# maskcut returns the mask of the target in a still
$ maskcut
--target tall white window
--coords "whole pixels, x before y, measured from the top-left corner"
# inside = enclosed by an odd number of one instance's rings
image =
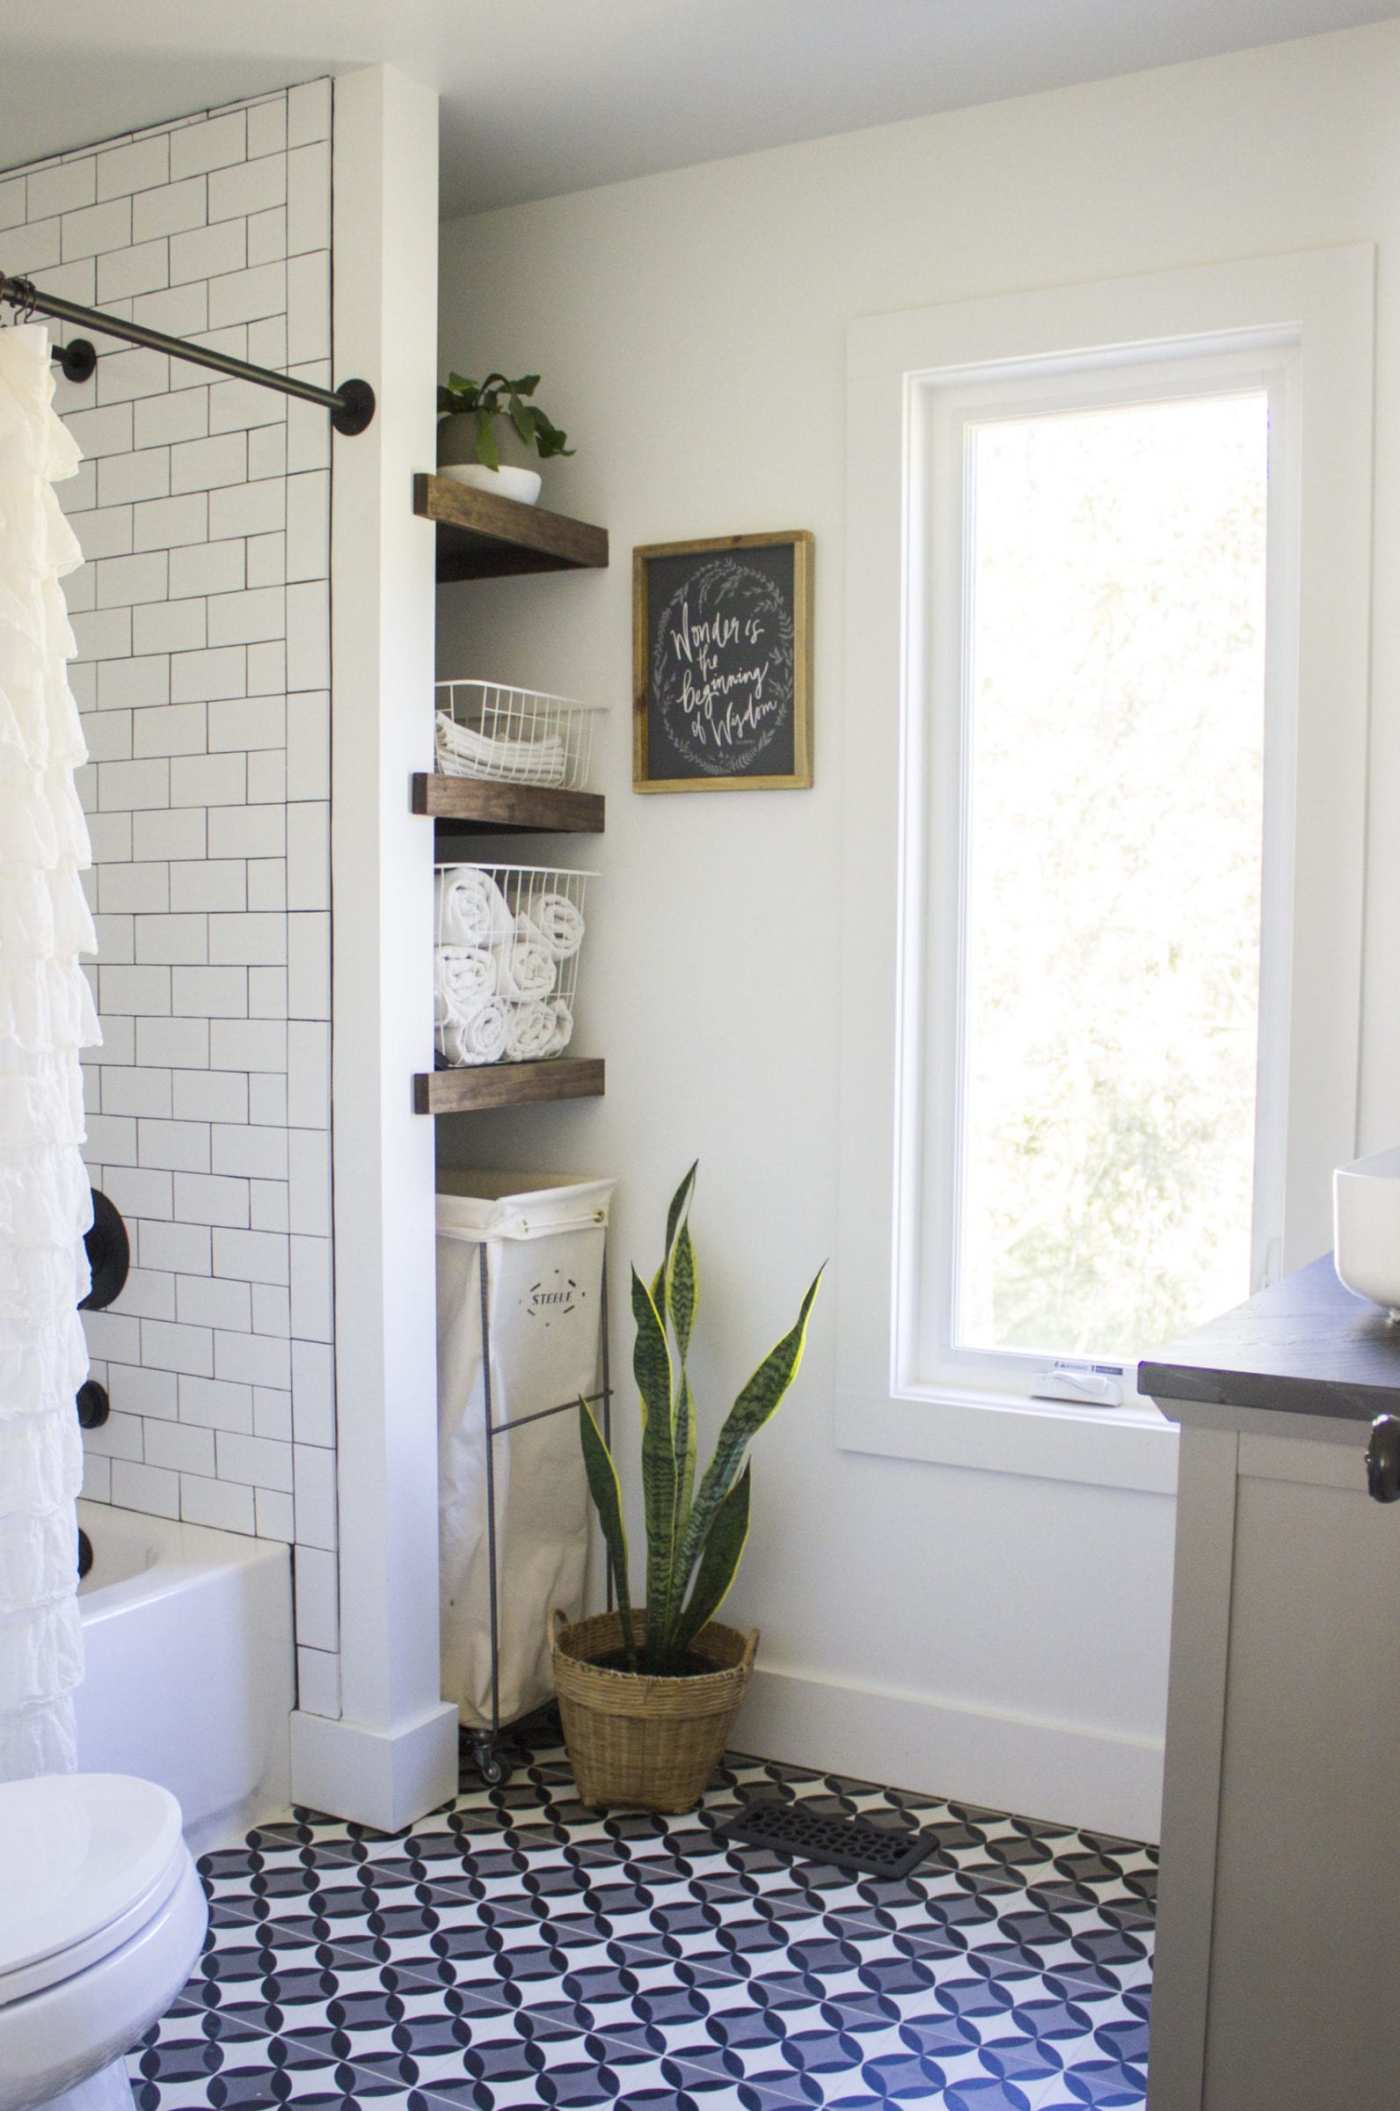
[[[964,382],[931,393],[921,468],[929,479],[928,840],[923,1107],[924,1177],[918,1254],[919,1358],[925,1380],[1113,1405],[1130,1392],[1136,1356],[1250,1295],[1281,1233],[1293,723],[1285,638],[1294,528],[1285,419],[1270,417],[1286,368],[1248,354],[1145,359]]]
[[[1358,1151],[1370,616],[1374,252],[1359,245],[1038,288],[857,319],[849,331],[841,928],[837,1428],[849,1448],[967,1468],[1164,1491],[1174,1484],[1172,1431],[1132,1387],[1139,1358],[1327,1248],[1332,1170]]]

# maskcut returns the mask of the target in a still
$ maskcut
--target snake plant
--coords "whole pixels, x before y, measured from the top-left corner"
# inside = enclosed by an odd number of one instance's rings
[[[795,1324],[762,1361],[738,1395],[722,1428],[711,1460],[696,1489],[696,1418],[687,1365],[698,1299],[698,1275],[688,1216],[698,1168],[693,1163],[669,1205],[664,1260],[649,1285],[632,1269],[631,1298],[636,1331],[633,1366],[640,1396],[642,1481],[647,1549],[645,1637],[639,1650],[629,1586],[628,1548],[618,1473],[591,1406],[580,1400],[581,1439],[587,1477],[616,1581],[626,1664],[630,1671],[680,1675],[689,1669],[689,1647],[724,1601],[739,1569],[750,1526],[751,1466],[745,1456],[750,1440],[775,1411],[799,1369],[822,1269],[805,1294]]]

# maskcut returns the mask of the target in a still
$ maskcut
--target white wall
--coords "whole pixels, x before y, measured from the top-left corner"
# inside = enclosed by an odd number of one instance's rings
[[[787,1317],[814,1262],[835,1247],[840,848],[839,725],[862,701],[841,689],[845,328],[852,317],[923,303],[1357,240],[1380,244],[1377,577],[1393,578],[1400,555],[1396,339],[1400,235],[1400,29],[1388,25],[724,162],[452,223],[443,233],[441,367],[543,370],[542,400],[578,443],[578,459],[549,465],[546,499],[612,529],[610,573],[446,589],[440,596],[440,671],[519,680],[613,705],[601,781],[611,803],[576,1046],[610,1060],[605,1102],[483,1119],[442,1139],[457,1161],[618,1172],[617,1256],[653,1261],[668,1187],[696,1152],[703,1166],[697,1216],[706,1303],[700,1391],[708,1421]],[[1164,1701],[1172,1504],[1162,1497],[988,1474],[858,1456],[834,1444],[830,1308],[819,1318],[800,1388],[760,1444],[755,1532],[732,1614],[762,1622],[767,1676],[749,1713],[749,1736],[781,1754],[1129,1831],[1152,1829]],[[798,526],[816,531],[816,788],[809,793],[639,800],[629,786],[630,546],[636,542]],[[1392,1141],[1400,1125],[1400,1016],[1387,971],[1400,940],[1400,838],[1386,825],[1400,782],[1400,721],[1376,712],[1362,1142]],[[1374,696],[1389,699],[1400,663],[1400,608],[1386,596],[1374,624]]]

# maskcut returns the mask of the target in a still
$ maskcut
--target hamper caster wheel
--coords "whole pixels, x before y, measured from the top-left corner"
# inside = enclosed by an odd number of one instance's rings
[[[472,1761],[486,1786],[492,1788],[504,1786],[509,1781],[511,1770],[493,1739],[484,1733],[479,1733],[471,1739]]]

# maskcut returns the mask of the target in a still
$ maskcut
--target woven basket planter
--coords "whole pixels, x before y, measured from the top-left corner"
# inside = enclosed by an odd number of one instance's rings
[[[595,1661],[622,1650],[621,1616],[615,1611],[568,1625],[557,1611],[554,1616],[553,1667],[565,1738],[581,1801],[596,1808],[625,1804],[671,1815],[689,1811],[699,1802],[726,1749],[734,1720],[751,1678],[757,1631],[745,1634],[716,1622],[708,1623],[691,1647],[694,1655],[713,1665],[712,1671],[687,1677],[658,1677],[607,1668]],[[639,1642],[645,1633],[645,1613],[637,1612],[633,1619]]]

